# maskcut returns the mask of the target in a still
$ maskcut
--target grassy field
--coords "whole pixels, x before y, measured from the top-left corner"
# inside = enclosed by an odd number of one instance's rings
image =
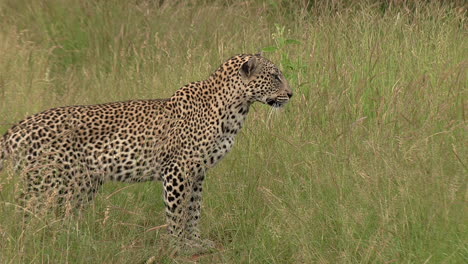
[[[260,104],[254,106],[233,150],[219,166],[209,172],[205,185],[202,233],[221,247],[219,251],[197,258],[171,257],[166,245],[162,188],[160,182],[130,185],[114,183],[107,184],[94,203],[70,218],[45,217],[24,223],[16,208],[15,194],[19,184],[19,176],[7,171],[0,173],[0,263],[143,263],[149,259],[157,263],[349,263],[468,263],[467,152],[466,100],[468,83],[468,39],[467,10],[461,3],[439,4],[435,1],[412,1],[408,4],[390,4],[385,1],[360,1],[342,4],[331,1],[238,1],[189,1],[171,5],[168,1],[0,0],[0,133],[4,133],[11,125],[31,114],[56,106],[99,103],[130,99],[168,97],[186,83],[207,78],[224,60],[238,53],[254,53],[264,48],[266,56],[283,68],[295,92],[293,99],[284,109],[277,111]]]

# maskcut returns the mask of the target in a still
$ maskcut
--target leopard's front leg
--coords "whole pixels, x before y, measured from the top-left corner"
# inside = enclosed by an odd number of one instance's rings
[[[205,170],[203,166],[197,163],[187,163],[182,166],[178,164],[171,165],[169,172],[164,176],[164,198],[166,206],[166,213],[168,224],[168,230],[175,240],[182,251],[193,253],[198,253],[213,247],[213,243],[205,240],[201,240],[198,225],[201,212],[202,190],[202,186],[205,175]]]
[[[192,183],[192,186],[189,203],[189,208],[190,216],[187,223],[187,227],[188,233],[190,233],[193,240],[197,241],[197,243],[203,247],[208,249],[210,248],[214,248],[215,244],[211,241],[207,239],[201,239],[200,232],[198,228],[198,224],[201,216],[202,196],[203,185],[204,177],[204,173],[197,178],[197,180]]]

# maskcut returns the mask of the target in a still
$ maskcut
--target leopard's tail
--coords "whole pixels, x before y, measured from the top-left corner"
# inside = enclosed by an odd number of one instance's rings
[[[6,159],[7,154],[6,151],[5,141],[4,137],[0,137],[0,172],[3,168],[4,162]]]

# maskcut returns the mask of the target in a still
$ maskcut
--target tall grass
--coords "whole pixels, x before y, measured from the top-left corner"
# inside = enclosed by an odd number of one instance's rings
[[[215,241],[223,249],[196,259],[201,263],[466,263],[468,259],[467,242],[467,176],[466,101],[468,44],[465,6],[456,2],[420,1],[342,1],[228,1],[141,1],[1,0],[0,8],[0,133],[26,116],[51,107],[75,104],[90,104],[130,99],[168,97],[182,84],[206,78],[224,60],[237,53],[252,53],[265,48],[265,55],[283,68],[295,92],[293,100],[280,112],[263,105],[255,105],[234,149],[219,166],[209,172],[205,187],[202,229],[205,236]],[[84,210],[65,220],[48,217],[22,221],[15,199],[20,176],[4,170],[0,178],[0,263],[141,263],[151,258],[157,263],[194,261],[189,258],[171,258],[166,245],[161,185],[157,183],[127,185],[115,183],[106,184],[96,201]]]

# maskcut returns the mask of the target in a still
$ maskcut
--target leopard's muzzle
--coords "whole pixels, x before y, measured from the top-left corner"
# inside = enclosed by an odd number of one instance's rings
[[[270,98],[266,99],[266,103],[271,106],[277,108],[283,107],[290,99],[293,95],[293,93],[289,91],[284,95],[280,95],[273,98]]]

